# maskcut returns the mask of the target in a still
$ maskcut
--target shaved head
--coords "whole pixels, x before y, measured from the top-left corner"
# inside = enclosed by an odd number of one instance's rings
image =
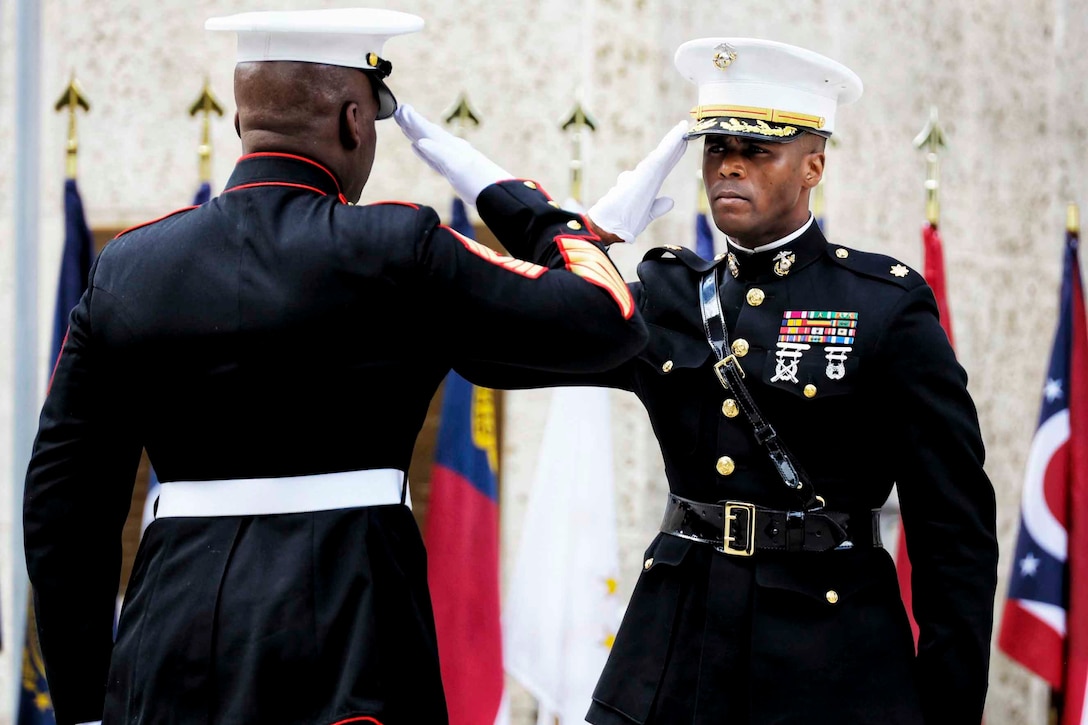
[[[379,106],[376,94],[367,74],[359,69],[294,61],[241,62],[236,66],[234,83],[237,108],[236,127],[245,153],[273,151],[303,155],[323,163],[338,177],[344,194],[351,200],[357,200],[368,177],[373,162],[376,139],[374,124]]]

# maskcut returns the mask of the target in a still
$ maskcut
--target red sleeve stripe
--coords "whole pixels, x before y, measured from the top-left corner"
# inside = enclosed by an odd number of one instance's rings
[[[546,272],[547,268],[527,261],[501,255],[476,241],[468,238],[448,226],[441,225],[440,228],[447,230],[469,251],[487,261],[509,271],[531,279],[537,279]]]
[[[65,346],[66,346],[70,332],[70,326],[67,330],[61,344],[59,353],[54,365],[48,384],[46,394],[48,394],[51,389],[57,370],[59,367],[60,360],[63,355]]]
[[[421,209],[419,205],[410,202],[391,200],[387,200],[385,201],[380,201],[367,205],[369,206],[394,205],[405,206],[417,210]]]
[[[114,238],[115,239],[135,230],[158,222],[177,214],[199,208],[198,206],[190,205],[192,206],[183,207],[170,212],[159,217],[127,228],[118,233]]]
[[[567,270],[606,290],[614,299],[622,312],[624,319],[630,319],[634,311],[634,301],[626,284],[607,256],[596,246],[582,237],[556,237],[555,241],[566,262]]]

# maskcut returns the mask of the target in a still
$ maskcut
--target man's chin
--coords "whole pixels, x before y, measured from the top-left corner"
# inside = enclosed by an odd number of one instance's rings
[[[744,238],[751,228],[746,215],[724,214],[716,214],[714,217],[715,226],[722,232],[733,239]]]

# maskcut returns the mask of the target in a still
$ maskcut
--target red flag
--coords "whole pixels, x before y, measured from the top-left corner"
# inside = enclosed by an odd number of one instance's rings
[[[933,291],[937,304],[941,323],[950,343],[954,348],[954,339],[951,318],[947,300],[946,283],[942,240],[935,225],[927,223],[922,231],[923,243],[923,276]],[[896,552],[896,567],[901,595],[911,626],[916,646],[918,641],[919,628],[913,614],[911,583],[911,568],[902,527],[900,527]]]
[[[1088,514],[1088,334],[1077,250],[1077,236],[1070,232],[1066,246],[1060,312],[1045,385],[1038,427],[1032,442],[1022,496],[1020,527],[998,642],[1004,652],[1061,692],[1059,711],[1061,725],[1088,725]]]
[[[476,387],[452,371],[446,378],[438,440],[431,480],[430,500],[425,539],[428,553],[428,579],[434,612],[442,679],[451,725],[492,725],[501,714],[504,684],[499,597],[499,535],[497,463],[497,423],[494,394],[490,389]],[[473,236],[462,203],[455,201],[452,226],[466,236]]]

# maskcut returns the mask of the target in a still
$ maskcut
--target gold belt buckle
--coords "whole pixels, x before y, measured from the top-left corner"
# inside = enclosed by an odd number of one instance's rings
[[[755,548],[756,514],[756,508],[754,504],[742,502],[725,502],[724,507],[725,518],[724,525],[723,553],[737,556],[753,556]],[[744,525],[747,535],[743,542],[743,546],[737,546],[737,537],[732,533],[733,524]],[[746,521],[738,523],[738,515],[747,517]]]
[[[738,359],[735,354],[730,354],[714,365],[714,370],[719,380],[725,389],[729,389],[730,387],[721,368],[727,366],[731,361],[734,365],[736,370],[740,373],[742,380],[745,376],[744,371],[740,364]]]

